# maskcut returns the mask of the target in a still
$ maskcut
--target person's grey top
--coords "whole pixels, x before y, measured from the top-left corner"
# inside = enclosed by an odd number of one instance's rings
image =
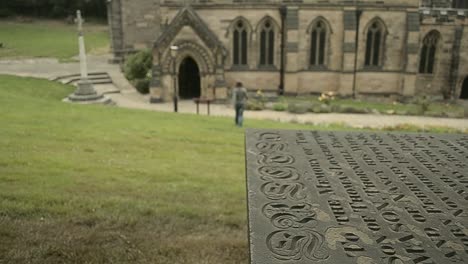
[[[246,88],[242,87],[235,87],[233,93],[233,103],[234,105],[239,104],[245,104],[248,98],[247,93],[247,92]]]
[[[343,132],[248,130],[246,134],[246,162],[249,223],[250,258],[252,264],[371,263],[468,263],[468,135]]]

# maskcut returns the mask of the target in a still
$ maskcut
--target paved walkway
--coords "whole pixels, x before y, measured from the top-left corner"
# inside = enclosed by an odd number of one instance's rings
[[[367,127],[376,128],[381,128],[387,126],[395,126],[405,124],[415,125],[420,127],[437,126],[443,126],[460,129],[468,130],[468,119],[438,118],[428,117],[406,116],[375,115],[371,114],[341,114],[337,113],[323,114],[317,114],[311,113],[298,115],[285,112],[265,111],[247,111],[244,118],[251,119],[264,119],[285,122],[292,122],[316,124],[335,124],[337,123],[359,128]],[[107,63],[109,56],[88,56],[89,72],[107,72],[111,77],[114,83],[115,87],[111,85],[97,85],[96,89],[101,92],[111,91],[117,88],[120,92],[107,95],[120,107],[152,110],[156,111],[173,112],[173,106],[172,102],[161,104],[150,104],[148,96],[141,95],[130,85],[121,72],[118,65],[112,65]],[[79,64],[75,62],[71,63],[60,63],[54,59],[29,59],[27,60],[0,60],[0,74],[9,74],[21,76],[27,76],[43,78],[52,78],[65,75],[79,73]],[[234,117],[234,110],[229,105],[211,105],[211,114],[215,116],[225,116]],[[190,101],[181,101],[179,104],[179,112],[184,113],[196,113],[196,108],[194,103]],[[206,105],[200,105],[200,113],[206,115]]]

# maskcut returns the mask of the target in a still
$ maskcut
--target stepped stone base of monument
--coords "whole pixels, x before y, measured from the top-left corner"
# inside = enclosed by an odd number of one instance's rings
[[[82,80],[77,83],[77,90],[72,94],[63,100],[67,102],[79,103],[83,103],[94,104],[94,103],[101,104],[111,104],[112,102],[110,98],[108,98],[101,94],[98,94],[94,88],[92,82],[88,80]]]

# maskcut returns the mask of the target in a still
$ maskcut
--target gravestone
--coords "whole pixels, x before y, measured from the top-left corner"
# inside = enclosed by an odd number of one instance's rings
[[[246,160],[248,199],[250,259],[252,264],[307,263],[357,263],[361,264],[382,263],[468,263],[468,135],[452,135],[352,132],[283,131],[247,130],[246,135]]]

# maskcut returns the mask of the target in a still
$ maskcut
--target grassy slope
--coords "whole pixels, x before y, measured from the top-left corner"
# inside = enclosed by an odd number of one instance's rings
[[[243,147],[243,130],[234,127],[231,119],[122,109],[103,106],[84,106],[61,103],[60,100],[72,91],[72,87],[41,80],[0,75],[0,263],[205,263],[247,263],[246,210]],[[271,128],[324,128],[262,121],[247,120],[245,126]],[[328,129],[344,129],[334,125]]]
[[[190,115],[178,115],[100,106],[84,106],[61,103],[60,100],[72,91],[71,87],[36,79],[0,76],[0,261],[11,262],[53,263],[60,260],[79,263],[107,261],[147,263],[245,263],[247,259],[245,192],[244,187],[243,130],[234,127],[230,118],[212,118]],[[247,120],[247,127],[283,127],[296,128],[301,126]]]
[[[67,59],[78,54],[78,44],[76,26],[54,21],[42,21],[31,23],[21,23],[2,20],[0,23],[0,42],[3,42],[4,48],[0,48],[0,58],[43,57],[53,57],[61,59]],[[103,25],[93,24],[85,24],[85,38],[88,51],[106,51],[109,44],[107,28]]]

